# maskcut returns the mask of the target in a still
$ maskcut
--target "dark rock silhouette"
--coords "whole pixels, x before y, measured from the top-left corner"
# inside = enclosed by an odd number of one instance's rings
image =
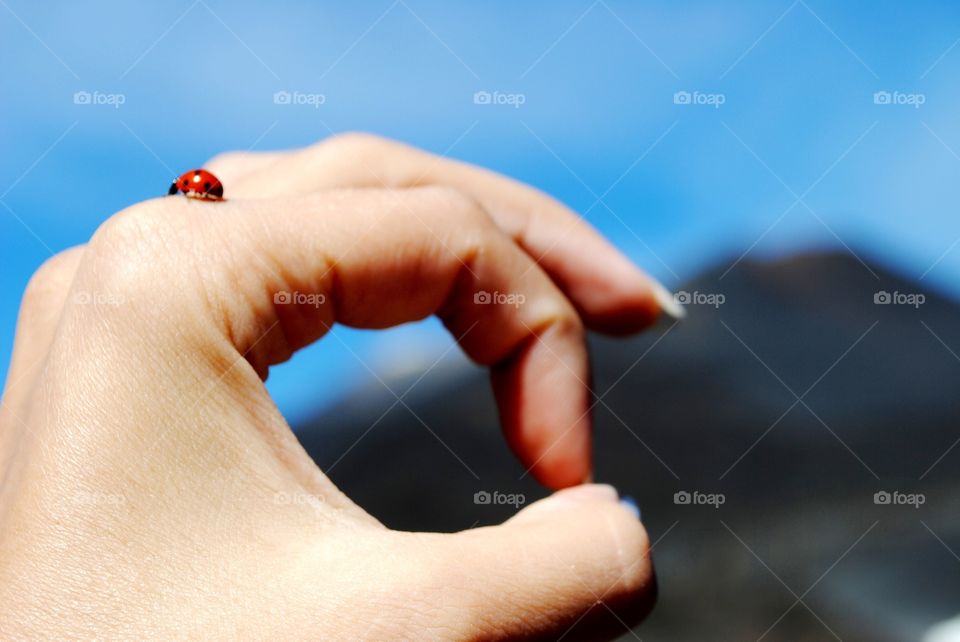
[[[930,624],[960,612],[960,472],[960,447],[951,448],[960,437],[960,310],[956,303],[876,265],[865,265],[848,253],[816,253],[774,262],[743,262],[723,276],[727,266],[693,280],[682,289],[692,298],[687,319],[626,341],[591,337],[596,396],[595,476],[637,499],[652,540],[662,593],[656,610],[636,633],[645,640],[916,640]],[[302,443],[335,483],[389,527],[414,530],[457,530],[504,520],[514,507],[474,503],[475,492],[523,493],[529,501],[546,494],[512,457],[499,434],[496,410],[483,371],[455,360],[430,371],[401,401],[378,383],[297,429]],[[417,380],[386,382],[400,396]],[[723,494],[723,505],[695,504],[710,494]],[[875,492],[891,492],[891,504],[875,503]]]

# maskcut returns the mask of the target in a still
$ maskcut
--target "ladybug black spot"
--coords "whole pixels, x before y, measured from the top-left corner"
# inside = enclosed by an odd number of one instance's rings
[[[210,181],[204,183],[204,189],[207,191],[209,191],[212,185]]]

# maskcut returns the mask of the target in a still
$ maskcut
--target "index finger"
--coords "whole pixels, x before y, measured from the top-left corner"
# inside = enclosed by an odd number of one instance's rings
[[[522,247],[547,272],[577,308],[589,328],[613,334],[632,333],[653,323],[662,312],[677,319],[685,313],[662,285],[639,269],[586,221],[559,201],[528,185],[480,167],[431,154],[404,144],[366,134],[351,133],[335,136],[307,148],[291,152],[227,153],[210,161],[210,166],[235,184],[230,193],[239,198],[304,193],[339,187],[409,187],[439,184],[455,188],[480,202],[501,229]]]
[[[585,482],[590,473],[589,377],[583,326],[574,308],[542,270],[492,223],[477,203],[450,189],[424,188],[407,190],[347,190],[297,198],[199,203],[180,198],[152,202],[126,212],[95,236],[78,280],[121,274],[122,283],[101,285],[113,293],[122,287],[126,310],[138,310],[140,317],[162,313],[168,340],[183,348],[174,354],[201,355],[216,366],[243,358],[264,378],[270,365],[284,361],[296,350],[322,337],[335,322],[362,328],[382,328],[437,314],[473,360],[493,367],[493,380],[503,429],[509,444],[536,478],[554,488]],[[116,249],[133,246],[152,255],[116,270]],[[158,306],[156,289],[144,288],[144,282],[163,273],[165,303]],[[182,303],[191,296],[204,301],[202,306]]]

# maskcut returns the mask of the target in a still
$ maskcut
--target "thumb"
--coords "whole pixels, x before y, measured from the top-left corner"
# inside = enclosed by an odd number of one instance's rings
[[[458,584],[469,588],[456,593],[470,603],[458,605],[475,615],[475,621],[490,638],[563,637],[568,640],[621,635],[647,615],[655,599],[656,585],[649,553],[649,538],[635,511],[620,502],[615,488],[605,485],[583,485],[566,489],[532,504],[500,526],[470,530],[448,536],[448,551],[455,565],[465,575]]]

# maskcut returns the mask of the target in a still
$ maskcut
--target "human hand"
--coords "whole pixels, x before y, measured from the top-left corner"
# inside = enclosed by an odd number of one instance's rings
[[[137,204],[109,219],[87,244],[54,257],[37,272],[24,296],[0,423],[0,629],[11,637],[304,638],[494,638],[547,636],[592,637],[619,630],[646,614],[654,593],[646,532],[608,486],[577,486],[530,505],[503,525],[448,535],[389,531],[335,488],[303,451],[262,385],[269,368],[320,337],[335,323],[378,329],[437,314],[472,359],[490,366],[504,435],[521,460],[541,482],[558,489],[590,479],[589,389],[583,326],[619,334],[647,327],[673,300],[557,201],[504,177],[368,136],[348,134],[293,153],[225,155],[207,166],[223,180],[229,200],[218,204],[169,197]],[[478,304],[481,291],[522,295],[521,306]]]

